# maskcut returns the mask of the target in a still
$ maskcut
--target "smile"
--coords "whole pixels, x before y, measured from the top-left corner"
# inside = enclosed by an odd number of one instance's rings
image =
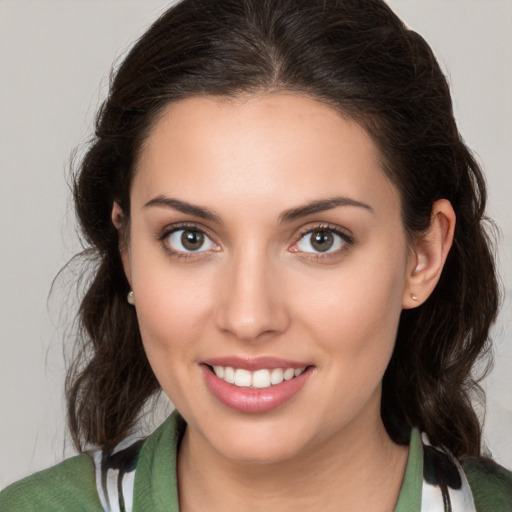
[[[207,360],[198,366],[200,367],[206,387],[215,398],[224,405],[233,410],[244,413],[264,413],[288,403],[306,384],[315,371],[315,367],[309,364],[299,363],[271,357],[266,357],[255,359],[250,359],[235,357]]]
[[[245,370],[247,369],[219,366],[213,366],[213,371],[217,377],[230,384],[240,387],[245,387],[259,389],[263,389],[280,384],[284,381],[288,381],[300,375],[305,371],[306,367],[298,368],[283,368],[261,369],[254,371]]]

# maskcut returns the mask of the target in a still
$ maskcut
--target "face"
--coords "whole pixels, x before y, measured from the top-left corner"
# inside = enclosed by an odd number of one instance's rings
[[[155,125],[142,150],[132,185],[129,240],[123,255],[127,276],[135,293],[137,313],[145,349],[154,373],[166,394],[188,422],[188,432],[217,453],[232,460],[259,462],[291,459],[346,433],[380,423],[381,381],[393,349],[411,261],[400,215],[400,196],[381,169],[376,148],[364,130],[329,107],[303,95],[287,93],[229,99],[195,97],[170,105]]]

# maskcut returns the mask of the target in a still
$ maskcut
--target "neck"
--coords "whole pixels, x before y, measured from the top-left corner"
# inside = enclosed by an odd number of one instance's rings
[[[181,512],[236,510],[241,512],[262,511],[320,510],[341,512],[359,510],[390,512],[394,509],[405,470],[408,449],[392,443],[378,415],[378,421],[349,425],[322,444],[309,447],[291,459],[268,464],[249,464],[227,459],[210,447],[200,435],[187,428],[178,456],[178,473],[180,508]]]

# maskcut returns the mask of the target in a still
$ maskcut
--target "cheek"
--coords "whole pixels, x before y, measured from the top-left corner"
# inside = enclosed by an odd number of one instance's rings
[[[158,380],[165,391],[174,386],[187,369],[182,364],[184,360],[194,361],[205,339],[204,330],[214,294],[210,286],[211,276],[203,272],[186,268],[170,261],[156,251],[133,247],[132,254],[132,285],[136,295],[136,309],[143,342],[149,361]]]
[[[332,276],[329,284],[306,297],[296,292],[298,317],[301,323],[300,330],[308,333],[308,338],[316,347],[318,370],[325,378],[314,397],[326,412],[323,420],[327,428],[336,429],[340,421],[348,422],[360,413],[366,404],[372,403],[378,408],[381,382],[393,352],[401,309],[401,283],[403,279],[399,272],[389,272],[385,275],[376,268],[366,266],[360,271],[340,272],[338,276]]]
[[[134,286],[137,290],[137,312],[140,326],[145,342],[162,345],[169,350],[183,346],[194,346],[189,342],[199,337],[206,317],[210,308],[210,298],[211,294],[208,285],[209,278],[192,279],[189,277],[174,273],[160,273],[155,270],[144,282]]]
[[[190,390],[194,377],[191,372],[194,362],[199,360],[200,351],[205,339],[203,324],[206,314],[201,304],[202,299],[194,288],[186,280],[181,283],[179,279],[163,280],[161,274],[155,282],[148,281],[138,288],[137,303],[137,314],[144,347],[150,365],[162,389],[175,407],[185,412],[190,399]],[[183,397],[189,397],[185,402]]]
[[[383,374],[393,350],[400,316],[403,290],[405,283],[405,263],[399,262],[395,267],[392,263],[391,255],[383,259],[368,254],[368,258],[360,258],[353,264],[348,264],[330,273],[314,287],[312,282],[307,286],[308,294],[302,293],[297,289],[291,295],[296,302],[297,317],[307,331],[311,332],[324,354],[327,365],[337,365],[339,371],[346,375]],[[385,255],[386,251],[381,250],[376,253]]]

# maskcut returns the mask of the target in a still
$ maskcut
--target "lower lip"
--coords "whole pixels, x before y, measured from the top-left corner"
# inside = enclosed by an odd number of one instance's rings
[[[260,413],[268,411],[278,407],[289,401],[292,397],[300,391],[305,384],[311,373],[312,368],[308,367],[302,374],[289,380],[276,385],[261,389],[235,386],[219,378],[205,365],[201,366],[206,384],[211,393],[224,405],[234,410],[245,413]]]

